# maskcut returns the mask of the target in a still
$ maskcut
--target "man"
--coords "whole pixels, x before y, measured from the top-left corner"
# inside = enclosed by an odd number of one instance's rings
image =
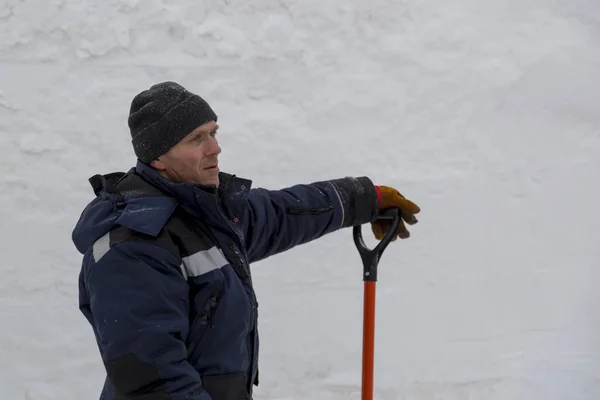
[[[392,188],[375,186],[368,178],[346,178],[293,186],[282,190],[250,189],[251,181],[220,172],[217,158],[221,151],[216,139],[217,117],[205,100],[173,82],[163,82],[133,97],[128,121],[138,165],[129,171],[93,176],[90,181],[96,196],[85,208],[73,232],[73,242],[84,257],[79,279],[80,309],[92,326],[107,374],[101,396],[102,400],[233,400],[252,399],[252,387],[258,384],[257,302],[252,284],[249,264],[318,238],[339,229],[370,222],[375,236],[380,240],[389,227],[389,221],[375,219],[380,209],[392,207],[401,208],[404,222],[414,225],[419,208]],[[395,237],[407,238],[409,234],[403,222]]]

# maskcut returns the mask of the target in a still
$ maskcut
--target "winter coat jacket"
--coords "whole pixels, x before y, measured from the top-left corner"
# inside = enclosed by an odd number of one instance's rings
[[[252,284],[249,264],[318,238],[338,229],[372,221],[379,211],[374,186],[368,178],[345,178],[294,186],[280,190],[251,189],[251,181],[222,173],[219,187],[169,182],[140,161],[131,171],[93,176],[90,180],[96,197],[85,207],[72,233],[73,243],[84,256],[79,277],[79,308],[91,324],[107,374],[100,400],[252,400],[253,386],[258,384],[258,366],[257,302]]]

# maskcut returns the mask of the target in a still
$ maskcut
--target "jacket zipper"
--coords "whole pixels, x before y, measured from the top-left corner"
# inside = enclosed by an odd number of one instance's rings
[[[248,353],[250,357],[250,375],[248,378],[248,393],[252,393],[252,387],[255,381],[257,383],[257,375],[253,380],[252,376],[255,369],[258,370],[258,368],[255,364],[255,338],[257,326],[257,311],[258,303],[253,288],[251,288],[250,304],[252,308],[252,325],[248,335]],[[242,280],[251,279],[251,274],[248,268],[245,266],[236,244],[232,243],[228,247],[233,254],[235,259],[234,261],[236,265],[233,268]],[[242,248],[245,245],[243,236],[234,228],[224,214],[219,203],[219,194],[215,198],[217,204],[217,208],[220,214],[221,218],[229,229],[235,236]],[[317,212],[332,210],[331,206],[329,209],[321,209]],[[225,191],[228,185],[228,184],[222,189]]]

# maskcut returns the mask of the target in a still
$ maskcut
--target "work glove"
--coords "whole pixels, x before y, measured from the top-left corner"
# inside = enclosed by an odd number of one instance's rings
[[[381,210],[392,208],[399,208],[401,217],[398,229],[392,239],[393,242],[398,238],[405,239],[411,236],[405,225],[415,225],[418,221],[414,214],[420,213],[420,208],[414,203],[406,198],[394,188],[383,186],[375,186],[378,196],[379,204]],[[374,235],[377,240],[381,240],[391,227],[393,221],[390,219],[379,219],[371,222],[372,230]]]

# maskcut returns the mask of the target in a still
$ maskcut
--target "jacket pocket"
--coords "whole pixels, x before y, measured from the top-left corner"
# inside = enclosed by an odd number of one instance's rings
[[[204,302],[204,306],[195,318],[190,326],[189,335],[191,344],[188,348],[188,357],[190,357],[197,349],[201,343],[208,329],[214,328],[214,315],[219,303],[220,297],[220,291],[217,289],[213,289],[209,298]]]
[[[305,208],[307,209],[299,208],[287,208],[286,211],[288,214],[295,215],[317,215],[326,212],[332,212],[333,208],[331,207],[325,207],[323,208]]]
[[[249,400],[250,396],[246,388],[247,374],[243,372],[214,375],[206,375],[201,377],[203,387],[211,396],[213,400]]]

